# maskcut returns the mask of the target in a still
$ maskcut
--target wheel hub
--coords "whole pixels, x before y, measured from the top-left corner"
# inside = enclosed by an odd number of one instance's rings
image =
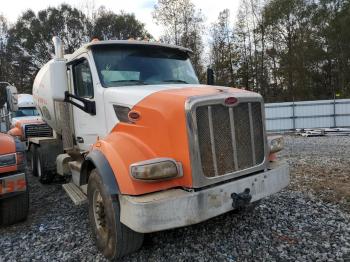
[[[97,189],[94,193],[93,200],[93,207],[95,222],[96,225],[98,230],[105,231],[106,231],[106,219],[105,208],[104,206],[102,197],[99,191]]]

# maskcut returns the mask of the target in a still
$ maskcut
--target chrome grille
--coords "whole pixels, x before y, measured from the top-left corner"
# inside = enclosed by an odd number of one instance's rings
[[[51,127],[50,127],[45,123],[43,124],[31,124],[25,125],[24,131],[25,135],[26,138],[33,137],[49,137],[53,136],[53,131]]]
[[[196,122],[197,126],[200,160],[204,176],[209,177],[214,177],[229,174],[259,165],[264,161],[264,138],[263,121],[260,102],[246,102],[240,103],[236,106],[230,107],[220,104],[203,105],[196,107]]]

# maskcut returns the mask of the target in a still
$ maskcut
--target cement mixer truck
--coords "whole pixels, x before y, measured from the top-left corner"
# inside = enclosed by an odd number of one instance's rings
[[[52,172],[69,178],[69,183],[62,185],[75,204],[88,202],[89,218],[98,249],[109,259],[119,258],[141,247],[145,233],[160,231],[195,224],[235,209],[244,208],[259,200],[279,191],[289,184],[289,170],[287,165],[277,161],[271,162],[277,152],[283,148],[283,141],[281,137],[267,141],[263,99],[259,94],[229,87],[200,84],[190,62],[191,50],[178,46],[144,41],[126,40],[93,41],[86,44],[72,54],[64,55],[62,43],[58,37],[54,37],[55,57],[40,69],[34,82],[33,94],[37,107],[46,123],[55,130],[56,137],[30,140],[31,146],[36,147],[37,167],[41,176],[47,177]]]

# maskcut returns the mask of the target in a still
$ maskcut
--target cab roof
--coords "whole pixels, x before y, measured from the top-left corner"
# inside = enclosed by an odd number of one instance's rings
[[[33,97],[31,94],[18,94],[17,98],[18,100],[18,107],[35,107],[35,105]]]
[[[72,54],[64,56],[69,60],[73,59],[79,55],[86,52],[91,49],[91,47],[95,46],[112,45],[123,45],[144,46],[148,46],[161,47],[173,49],[176,49],[180,51],[188,53],[192,53],[192,50],[191,50],[187,48],[175,45],[168,44],[157,42],[142,41],[136,40],[104,40],[102,41],[96,40],[88,43],[84,45],[77,50]]]

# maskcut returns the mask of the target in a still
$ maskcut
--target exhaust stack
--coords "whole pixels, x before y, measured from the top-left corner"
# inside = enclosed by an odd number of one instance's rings
[[[54,44],[55,52],[55,57],[53,58],[58,59],[63,59],[64,57],[63,45],[61,40],[58,36],[54,36],[52,39],[52,40]]]

